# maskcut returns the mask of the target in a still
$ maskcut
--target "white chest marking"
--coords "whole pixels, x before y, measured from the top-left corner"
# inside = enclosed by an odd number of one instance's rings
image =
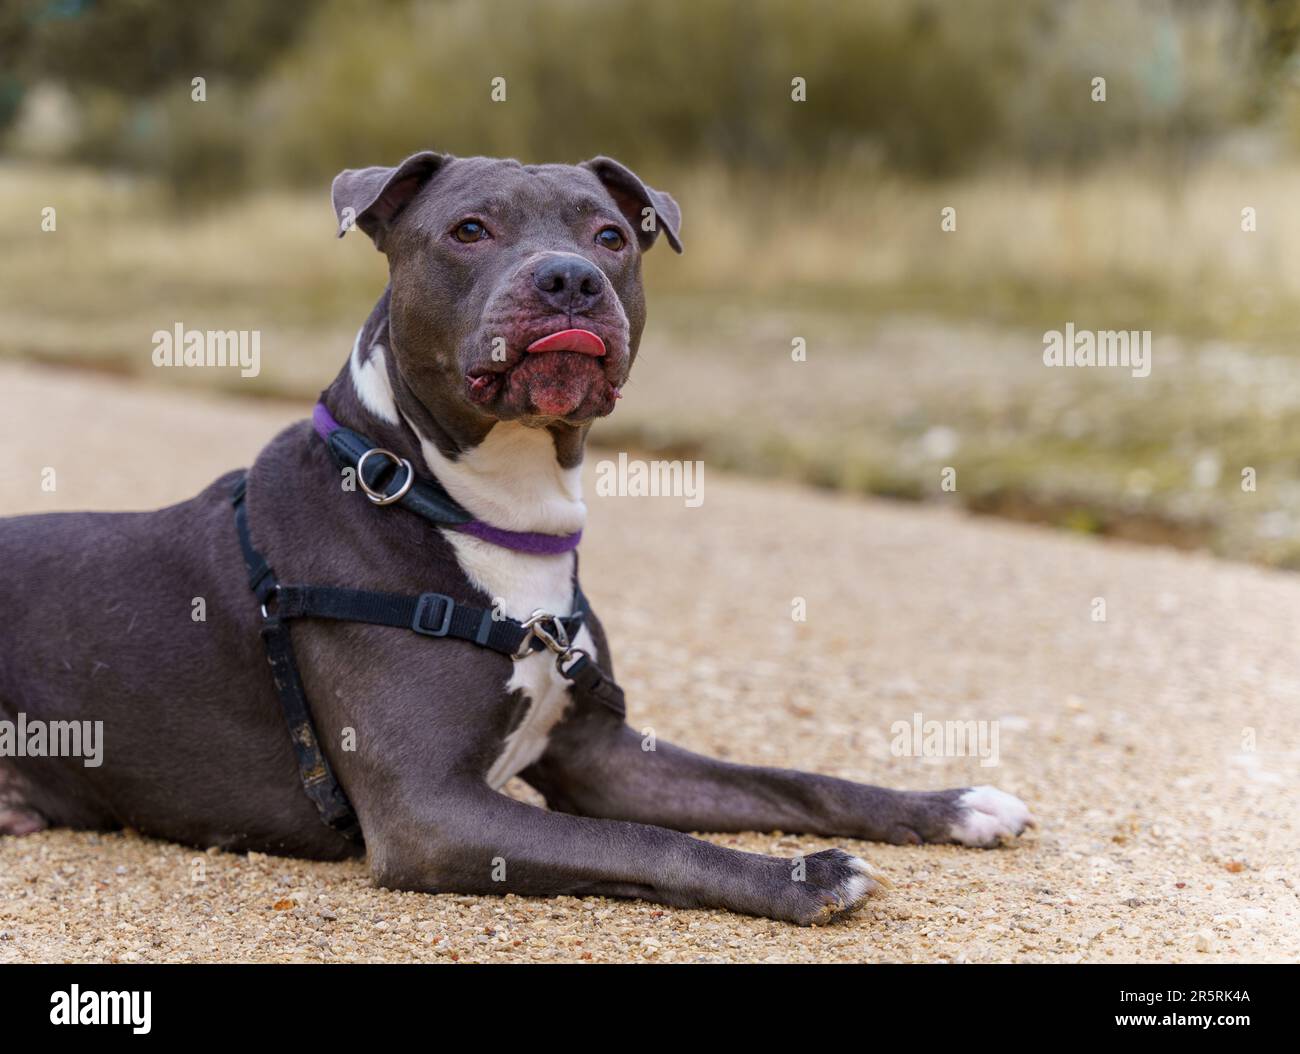
[[[582,528],[587,512],[581,496],[580,469],[561,469],[556,460],[553,440],[547,431],[510,423],[497,423],[480,445],[456,462],[449,461],[432,443],[421,441],[425,460],[452,496],[482,520],[504,529],[567,533]],[[539,609],[558,615],[572,614],[574,554],[538,555],[516,552],[455,531],[444,531],[467,578],[492,598],[503,614],[521,621]],[[568,684],[556,671],[553,654],[542,651],[514,664],[505,691],[521,691],[528,701],[524,718],[508,736],[486,779],[495,790],[543,755],[550,732],[570,703]],[[584,626],[574,644],[596,657],[594,642]]]
[[[557,462],[553,440],[546,430],[498,422],[480,445],[458,460],[449,460],[434,444],[420,437],[425,463],[457,501],[481,520],[504,529],[563,534],[581,530],[587,515],[582,499],[580,468],[564,469]],[[574,553],[542,556],[517,552],[450,530],[444,532],[469,580],[489,596],[502,613],[521,622],[539,609],[558,615],[572,614]],[[496,790],[543,754],[550,731],[571,701],[565,680],[557,673],[553,655],[545,650],[513,664],[505,692],[521,691],[527,701],[527,713],[506,739],[502,751],[487,775],[487,782]],[[366,363],[360,361],[359,346],[354,346],[350,372],[356,393],[370,412],[392,424],[400,418],[387,373],[383,347],[374,346]],[[596,659],[596,648],[589,632],[584,626],[574,643]]]
[[[572,612],[573,553],[539,556],[514,552],[454,531],[445,531],[462,568],[473,583],[489,595],[506,616],[522,621],[539,608],[561,616]],[[487,781],[495,790],[543,755],[551,728],[559,721],[570,702],[568,683],[557,673],[553,654],[543,650],[513,664],[505,692],[521,691],[528,703],[523,719],[506,738],[503,749],[487,775]],[[579,633],[575,644],[594,656],[595,646],[585,626]]]

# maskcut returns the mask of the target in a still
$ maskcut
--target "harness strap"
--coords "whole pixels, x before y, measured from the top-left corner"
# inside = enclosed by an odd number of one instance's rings
[[[576,581],[572,615],[522,623],[437,593],[409,595],[326,586],[287,585],[279,583],[265,557],[252,545],[245,504],[247,477],[241,475],[232,492],[235,522],[251,589],[261,606],[263,621],[261,631],[281,707],[290,730],[303,786],[326,824],[352,840],[362,839],[357,817],[319,745],[292,646],[289,622],[300,617],[360,622],[410,630],[423,636],[459,639],[516,659],[547,648],[556,653],[559,672],[568,680],[574,701],[594,703],[626,717],[624,693],[585,652],[570,646],[591,610]]]
[[[415,596],[332,587],[280,585],[275,593],[275,611],[283,619],[306,617],[370,623],[411,630],[422,635],[463,640],[508,656],[516,656],[527,641],[528,652],[545,648],[544,642],[517,621],[495,615],[494,611],[458,603],[446,594],[426,593]],[[580,608],[575,614],[559,620],[570,640],[577,636],[586,612]]]
[[[580,653],[571,665],[561,669],[561,673],[572,682],[572,693],[576,699],[593,701],[613,711],[622,718],[626,716],[625,694],[619,685],[605,676],[596,663],[586,653]]]
[[[266,601],[277,589],[276,579],[265,559],[252,547],[244,501],[247,477],[240,477],[233,494],[236,527],[249,576],[250,586],[261,604],[264,616],[261,632],[277,695],[289,730],[304,791],[315,806],[324,823],[352,841],[361,842],[360,825],[352,806],[320,747],[297,666],[288,625],[278,615],[266,614]]]

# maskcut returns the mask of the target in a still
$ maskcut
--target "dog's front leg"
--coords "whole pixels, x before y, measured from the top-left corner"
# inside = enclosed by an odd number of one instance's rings
[[[934,792],[896,791],[793,770],[728,763],[687,751],[662,741],[653,743],[600,709],[578,710],[553,731],[546,755],[521,775],[545,795],[551,807],[584,815],[650,823],[683,831],[792,831],[894,843],[950,842],[973,846],[992,846],[1005,837],[1019,834],[1034,821],[1023,801],[992,787],[962,788]]]
[[[878,886],[867,863],[836,848],[799,860],[734,851],[673,831],[635,823],[585,818],[542,810],[480,786],[425,795],[410,809],[388,806],[383,817],[365,825],[371,868],[377,882],[387,887],[429,892],[636,897],[673,906],[720,908],[807,925],[823,923],[856,906]]]

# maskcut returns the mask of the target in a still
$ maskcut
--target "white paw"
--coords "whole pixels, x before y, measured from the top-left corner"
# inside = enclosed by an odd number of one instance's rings
[[[793,912],[786,917],[800,925],[824,925],[853,910],[874,893],[891,884],[886,877],[866,861],[837,848],[817,852],[806,858],[804,875],[796,879],[795,886],[798,892]]]
[[[966,846],[987,847],[997,844],[1003,837],[1018,836],[1026,827],[1034,825],[1034,820],[1025,804],[1019,798],[990,786],[971,787],[958,801],[961,812],[950,833],[954,840]]]
[[[878,869],[862,858],[847,854],[846,862],[853,871],[838,884],[834,892],[845,910],[855,907],[868,897],[883,887],[892,887],[892,882]]]

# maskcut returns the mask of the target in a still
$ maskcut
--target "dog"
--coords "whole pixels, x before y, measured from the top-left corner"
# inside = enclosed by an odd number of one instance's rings
[[[53,825],[99,830],[124,828],[196,846],[333,859],[365,854],[374,881],[387,888],[433,892],[635,897],[674,906],[719,908],[806,925],[834,920],[878,889],[883,878],[860,858],[835,848],[795,861],[723,848],[684,832],[778,830],[893,843],[951,842],[984,847],[1018,835],[1033,821],[1021,800],[988,786],[910,793],[795,771],[722,762],[661,742],[650,752],[623,718],[605,633],[576,590],[576,543],[585,519],[579,476],[589,426],[612,410],[633,365],[646,319],[640,258],[661,236],[681,252],[679,204],[613,159],[538,165],[423,151],[394,166],[343,170],[331,187],[339,235],[358,227],[388,259],[389,282],[311,422],[294,423],[265,446],[247,473],[229,473],[190,500],[155,512],[44,514],[0,520],[0,718],[51,725],[103,721],[102,765],[71,757],[0,756],[0,834],[21,835]],[[349,589],[394,598],[389,625],[331,614],[287,623],[290,583],[300,583],[298,615],[311,614],[311,587],[370,611]],[[546,810],[499,793],[516,774],[546,798]],[[451,635],[452,612],[475,612],[473,626]],[[510,638],[511,655],[480,645],[499,632]]]

